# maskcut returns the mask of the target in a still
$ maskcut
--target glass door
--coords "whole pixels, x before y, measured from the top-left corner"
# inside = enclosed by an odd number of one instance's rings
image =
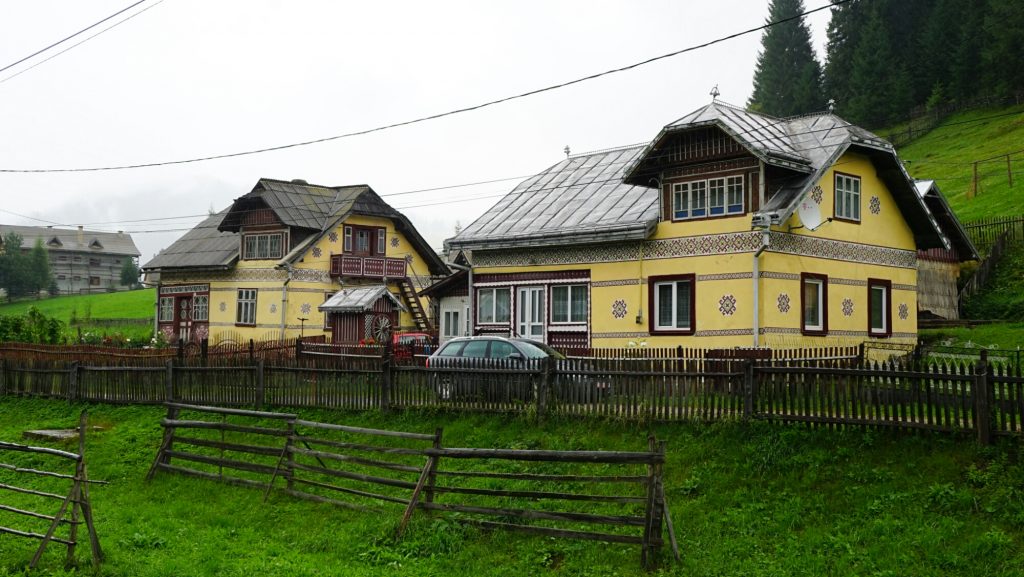
[[[546,312],[545,303],[545,287],[520,287],[518,291],[517,315],[518,323],[518,336],[533,339],[543,342]]]

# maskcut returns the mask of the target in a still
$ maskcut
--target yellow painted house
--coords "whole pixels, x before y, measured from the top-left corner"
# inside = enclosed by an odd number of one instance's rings
[[[382,330],[432,331],[432,322],[417,291],[449,270],[405,217],[386,203],[366,185],[331,187],[312,185],[300,180],[284,181],[261,178],[251,192],[235,200],[232,206],[206,219],[142,267],[147,274],[159,273],[156,325],[169,341],[194,342],[208,337],[211,345],[226,341],[273,340],[303,336],[323,336],[335,342],[354,343],[380,337]]]
[[[566,347],[678,346],[703,348],[839,346],[874,340],[912,344],[917,336],[917,251],[950,246],[888,142],[829,113],[780,120],[716,101],[664,127],[650,144],[571,156],[523,182],[458,235],[446,241],[446,250],[471,262],[473,289],[469,296],[473,333],[523,336]]]

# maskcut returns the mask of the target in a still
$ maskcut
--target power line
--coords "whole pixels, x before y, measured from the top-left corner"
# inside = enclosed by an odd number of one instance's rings
[[[134,18],[164,2],[166,0],[158,0],[157,2],[129,16],[70,46],[5,78],[0,79],[0,84],[4,83],[47,62],[104,33]]]
[[[16,61],[0,69],[1,73],[36,56],[85,32],[115,17],[128,10],[145,2],[147,0],[139,0],[133,4],[99,21],[94,23],[87,27],[50,45]]]
[[[113,166],[45,169],[0,169],[0,173],[45,173],[90,172],[121,170],[185,164],[252,155],[311,145],[384,131],[477,110],[507,102],[556,90],[606,76],[638,68],[651,63],[701,49],[746,35],[762,31],[781,24],[800,19],[808,15],[846,3],[853,0],[833,0],[826,5],[786,18],[712,40],[704,43],[646,59],[642,61],[564,82],[478,104],[431,115],[357,131],[310,140],[238,152],[168,161]]]

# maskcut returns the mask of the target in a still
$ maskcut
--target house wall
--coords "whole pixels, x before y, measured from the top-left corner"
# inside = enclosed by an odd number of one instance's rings
[[[661,222],[649,241],[500,251],[473,251],[476,280],[491,274],[505,275],[511,288],[526,274],[587,270],[590,295],[587,336],[592,347],[619,347],[634,344],[712,348],[750,347],[755,343],[753,255],[761,245],[762,233],[750,229],[750,213],[739,216],[677,222]],[[795,217],[770,231],[769,248],[760,256],[757,290],[759,294],[758,344],[779,347],[835,346],[853,344],[872,338],[868,336],[868,278],[890,281],[891,336],[885,339],[891,342],[914,342],[916,338],[917,295],[916,248],[911,230],[869,160],[860,154],[846,154],[822,177],[812,198],[818,202],[824,219],[833,215],[835,170],[861,177],[861,223],[831,221],[811,232]],[[695,327],[692,335],[662,335],[650,332],[650,281],[653,276],[695,274]],[[801,273],[809,272],[828,276],[828,335],[804,336],[801,323]],[[514,332],[514,324],[484,327],[478,323],[475,331]],[[513,296],[513,320],[517,305]]]

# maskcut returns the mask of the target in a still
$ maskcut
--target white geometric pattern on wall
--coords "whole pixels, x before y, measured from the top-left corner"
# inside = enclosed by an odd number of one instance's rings
[[[310,314],[312,306],[308,303],[303,303],[300,308],[302,315],[306,315]]]

